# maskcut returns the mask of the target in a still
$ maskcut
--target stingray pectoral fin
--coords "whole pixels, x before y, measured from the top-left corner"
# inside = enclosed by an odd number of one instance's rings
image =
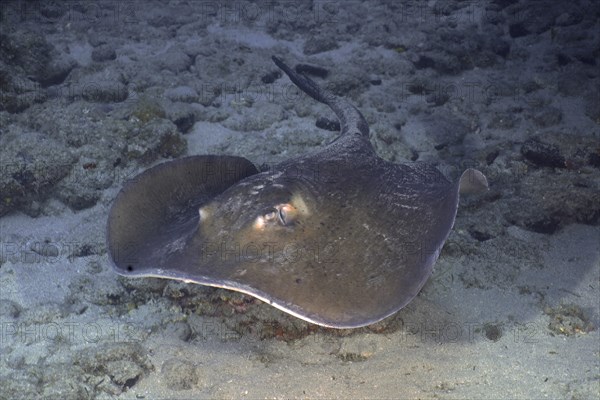
[[[470,169],[465,170],[461,176],[459,183],[459,192],[461,195],[466,194],[473,194],[482,193],[488,190],[489,188],[487,179],[484,174],[477,170],[472,168],[468,168]]]
[[[110,211],[107,226],[108,253],[115,269],[119,273],[129,275],[144,275],[144,268],[161,267],[161,260],[170,253],[181,251],[182,240],[195,232],[199,219],[199,208],[237,182],[258,172],[254,165],[244,157],[224,156],[192,156],[157,165],[136,176],[125,184],[114,201]]]

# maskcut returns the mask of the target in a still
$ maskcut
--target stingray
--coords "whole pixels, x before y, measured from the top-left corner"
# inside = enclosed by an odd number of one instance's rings
[[[108,252],[116,273],[130,277],[158,277],[228,289],[248,294],[301,319],[323,326],[338,328],[355,328],[375,323],[397,312],[416,296],[432,273],[433,266],[454,224],[460,193],[481,191],[487,188],[486,177],[477,170],[467,169],[456,183],[451,182],[430,163],[399,164],[388,162],[377,156],[369,140],[369,127],[361,112],[346,100],[321,87],[308,77],[291,69],[278,58],[272,57],[275,64],[306,94],[330,107],[339,119],[341,131],[338,137],[318,151],[282,162],[262,173],[244,157],[207,155],[190,156],[154,166],[125,183],[111,207],[107,225]]]

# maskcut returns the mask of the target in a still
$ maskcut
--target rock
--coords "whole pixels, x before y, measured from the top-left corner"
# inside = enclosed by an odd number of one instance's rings
[[[514,23],[509,25],[509,35],[513,38],[517,38],[525,36],[531,33],[526,27],[524,23],[518,22],[520,23]]]
[[[165,97],[174,102],[181,102],[190,103],[197,102],[199,97],[195,89],[188,86],[177,86],[179,87],[171,88],[167,89],[164,93]]]
[[[409,58],[417,69],[424,69],[429,68],[443,74],[454,74],[471,69],[475,66],[484,67],[489,67],[497,63],[500,57],[505,58],[510,50],[510,45],[501,39],[496,38],[492,39],[487,35],[470,27],[463,30],[444,28],[429,32],[431,36],[424,47],[418,49],[418,53],[407,52]],[[499,29],[489,26],[494,32]]]
[[[525,168],[526,173],[514,182],[514,187],[506,190],[514,194],[504,200],[508,202],[508,212],[504,215],[508,222],[534,232],[551,234],[571,223],[597,224],[600,219],[600,194],[597,176],[589,165],[589,149],[597,148],[597,140],[593,136],[573,135],[568,138],[559,133],[546,133],[542,136],[535,136],[527,140],[523,145],[521,152],[528,161],[540,167],[548,166],[557,168],[552,174],[552,178],[548,180],[548,171],[541,168]]]
[[[137,383],[144,373],[144,369],[139,365],[132,361],[128,360],[119,360],[115,361],[111,361],[106,364],[106,368],[113,383],[123,390],[127,390],[133,387]]]
[[[68,285],[70,293],[70,298],[77,302],[82,302],[89,303],[101,306],[110,306],[119,305],[126,306],[127,300],[129,300],[134,296],[126,291],[116,280],[103,277],[96,277],[93,279],[88,275],[82,275],[72,280]]]
[[[486,157],[486,161],[487,165],[491,165],[495,161],[499,154],[500,153],[499,150],[495,149],[487,154]]]
[[[470,130],[468,125],[465,121],[445,112],[440,112],[435,114],[424,116],[422,122],[426,129],[425,133],[430,140],[433,146],[438,150],[448,146],[454,146],[462,143],[465,136]]]
[[[17,134],[5,134],[0,136],[0,157],[2,161],[0,177],[0,186],[2,190],[2,197],[0,201],[0,216],[16,209],[24,209],[35,201],[42,202],[48,197],[53,187],[69,173],[75,161],[73,154],[57,141],[37,132],[21,132]]]
[[[244,132],[257,131],[263,131],[279,121],[283,120],[283,109],[281,105],[270,102],[260,105],[260,109],[252,108],[248,111],[246,106],[240,114],[235,114],[223,122],[223,126],[233,130]]]
[[[534,114],[533,120],[536,125],[543,128],[556,125],[562,121],[562,111],[555,107],[548,107],[535,115]]]
[[[106,388],[111,391],[117,388],[119,393],[126,390],[134,386],[142,376],[146,375],[155,368],[147,357],[147,351],[138,343],[133,342],[103,343],[101,342],[83,352],[76,354],[73,361],[74,365],[80,367],[89,378],[96,377],[107,378],[114,388]]]
[[[151,163],[159,157],[170,158],[174,158],[184,153],[187,147],[187,143],[178,131],[176,126],[170,121],[163,119],[156,119],[146,124],[141,128],[140,133],[133,138],[128,144],[126,152],[126,157],[140,159],[143,164]]]
[[[492,52],[502,57],[502,58],[506,58],[508,55],[510,51],[510,43],[502,39],[497,37],[492,37],[494,38],[490,39],[488,45]]]
[[[145,96],[141,96],[131,105],[131,109],[129,111],[129,117],[134,120],[138,121],[144,124],[157,119],[163,119],[166,117],[166,113],[163,104],[159,101],[151,97]]]
[[[93,61],[99,62],[115,60],[117,56],[115,51],[113,47],[107,44],[102,44],[95,48],[92,52],[91,57]]]
[[[167,117],[170,120],[176,125],[179,131],[184,134],[189,132],[193,126],[196,120],[195,110],[187,103],[176,102],[166,105],[165,109]]]
[[[0,110],[6,110],[12,113],[22,112],[33,104],[44,102],[47,98],[45,87],[62,83],[76,64],[72,58],[57,51],[54,47],[47,43],[42,36],[29,32],[16,32],[12,34],[0,34],[0,81],[2,85],[2,96],[0,96]]]
[[[44,87],[61,84],[65,80],[71,71],[77,64],[74,60],[66,56],[61,55],[52,59],[46,66],[43,73],[37,77],[43,88]]]
[[[589,79],[583,72],[577,71],[569,71],[561,74],[558,78],[558,89],[559,93],[565,96],[581,96],[589,84]]]
[[[75,400],[89,397],[89,392],[97,390],[84,379],[82,379],[82,370],[66,363],[41,361],[34,365],[26,363],[20,368],[14,368],[12,373],[0,375],[0,380],[2,383],[2,392],[0,398],[5,399],[30,399],[37,398],[52,399],[59,398],[63,400]],[[38,385],[43,382],[42,386]]]
[[[426,102],[435,106],[439,106],[443,105],[448,101],[450,100],[450,95],[444,92],[436,92],[426,96]]]
[[[542,142],[537,138],[531,138],[524,143],[521,149],[521,154],[529,161],[536,165],[541,166],[561,168],[565,168],[565,160],[556,146]]]
[[[80,80],[79,85],[81,88],[81,93],[73,93],[76,98],[79,94],[85,101],[101,103],[122,102],[128,98],[128,91],[127,87],[124,83],[125,80],[121,73],[111,69],[104,70],[84,77]]]
[[[156,62],[160,68],[166,69],[174,73],[177,73],[188,70],[192,64],[192,60],[185,52],[181,47],[177,46],[173,46],[163,53],[156,56],[155,59]]]
[[[45,67],[51,62],[52,58],[53,46],[48,43],[42,35],[28,31],[17,31],[10,34],[0,34],[0,41],[2,45],[0,48],[0,59],[12,66],[18,68],[19,74],[25,77],[32,77],[39,82],[39,77],[44,74]]]
[[[334,121],[324,117],[318,117],[316,121],[315,125],[319,128],[331,131],[338,132],[340,131],[340,125],[338,121]]]
[[[192,331],[189,325],[185,322],[179,321],[180,322],[168,323],[164,330],[164,336],[170,338],[174,338],[185,342],[189,341],[192,336]]]
[[[188,390],[197,385],[199,381],[199,372],[197,367],[192,363],[186,360],[182,360],[174,358],[171,358],[164,363],[161,369],[161,372],[164,377],[164,381],[169,388],[175,391]]]
[[[86,157],[80,157],[80,160],[72,168],[69,175],[58,184],[54,192],[54,196],[74,210],[80,210],[94,206],[102,194],[103,190],[111,186],[114,180],[114,174],[111,162],[103,159],[96,160]]]
[[[325,35],[314,36],[314,35],[308,38],[304,44],[303,51],[305,55],[311,55],[335,49],[339,47],[337,42],[334,37]]]
[[[374,86],[378,86],[382,84],[382,79],[378,77],[373,76],[369,78],[369,83]]]
[[[0,50],[1,59],[15,67],[14,73],[18,76],[25,78],[31,78],[38,82],[45,87],[63,82],[76,63],[68,56],[59,52],[40,35],[30,32],[17,32],[13,35],[0,35],[0,40],[3,44]]]
[[[20,86],[13,81],[8,83],[5,87],[5,91],[0,98],[0,110],[5,110],[11,113],[19,113],[25,110],[34,104],[38,103],[42,103],[46,101],[48,96],[47,96],[46,92],[35,88],[29,83],[24,86]],[[5,75],[1,65],[0,67],[0,79]]]
[[[266,84],[270,84],[274,82],[282,76],[281,72],[279,70],[277,71],[272,71],[266,74],[261,77],[261,81]]]
[[[550,321],[548,325],[549,330],[557,334],[568,336],[579,334],[585,334],[594,330],[595,328],[593,323],[580,306],[576,304],[561,304],[556,307],[546,307],[543,312],[550,317]]]
[[[363,77],[361,72],[357,71],[353,71],[348,74],[341,74],[334,76],[327,80],[327,82],[325,86],[335,94],[339,96],[346,97],[350,96],[356,92],[361,92],[367,88],[369,84],[368,80]]]

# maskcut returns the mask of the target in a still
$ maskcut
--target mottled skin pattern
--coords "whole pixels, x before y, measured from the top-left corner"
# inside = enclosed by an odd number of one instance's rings
[[[340,137],[319,152],[283,162],[268,172],[258,173],[248,161],[239,157],[195,156],[163,164],[148,170],[126,185],[115,201],[108,222],[109,251],[117,272],[128,276],[159,276],[226,288],[250,294],[300,318],[322,325],[340,328],[358,327],[376,322],[396,312],[414,298],[431,274],[434,263],[454,223],[460,186],[481,189],[486,185],[484,176],[471,169],[475,184],[467,185],[466,175],[457,183],[451,183],[432,165],[422,163],[406,165],[386,162],[376,155],[368,139],[369,129],[360,112],[348,102],[320,88],[310,79],[296,73],[274,56],[274,61],[302,90],[333,109],[342,124]]]

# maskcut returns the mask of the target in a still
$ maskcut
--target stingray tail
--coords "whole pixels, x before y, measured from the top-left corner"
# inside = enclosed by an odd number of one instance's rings
[[[310,96],[316,100],[329,106],[334,112],[340,121],[341,131],[341,135],[349,133],[362,135],[369,138],[369,128],[367,123],[363,116],[354,106],[344,99],[334,95],[332,92],[321,87],[316,83],[305,75],[298,73],[292,69],[277,57],[272,56],[273,61],[281,70],[285,72],[293,83]]]

